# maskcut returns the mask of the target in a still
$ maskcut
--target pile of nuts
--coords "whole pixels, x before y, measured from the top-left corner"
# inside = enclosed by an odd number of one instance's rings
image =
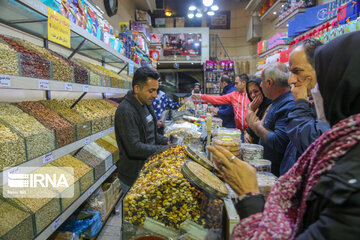
[[[165,224],[165,225],[175,229],[179,229],[182,222],[188,219],[197,223],[203,226],[205,225],[205,220],[201,214],[201,201],[202,194],[196,187],[192,186],[188,180],[184,178],[180,168],[186,160],[185,153],[185,146],[175,146],[149,159],[136,182],[126,197],[124,204],[124,219],[134,224],[139,225],[143,225],[146,216],[154,219]]]
[[[75,130],[73,126],[66,120],[57,114],[57,113],[41,104],[42,103],[26,101],[25,102],[17,103],[19,107],[33,116],[44,125],[50,129],[54,129],[56,133],[56,137],[57,147],[59,148],[75,141]]]
[[[4,169],[6,167],[14,166],[26,161],[25,147],[25,143],[23,138],[19,137],[16,133],[12,131],[7,127],[4,124],[0,123],[0,153],[1,151],[0,158],[0,171]]]
[[[88,70],[90,75],[89,80],[90,78],[89,84],[93,85],[102,86],[102,80],[103,76],[97,72],[94,72],[94,70],[96,71],[97,69],[94,69],[91,65],[90,67],[89,63],[83,60],[79,59],[75,59],[76,63],[80,64],[83,67]]]
[[[65,106],[61,104],[56,100],[42,100],[44,101],[39,101],[45,106],[50,108],[56,112],[71,123],[76,126],[76,139],[78,140],[86,137],[90,135],[91,135],[91,124],[88,120],[75,110]]]
[[[76,158],[68,154],[56,160],[55,163],[61,166],[66,167],[73,168],[75,177],[79,178],[80,180],[81,190],[82,194],[84,192],[94,183],[93,170],[92,168],[83,162]]]
[[[49,79],[51,78],[50,66],[50,62],[48,59],[41,57],[33,51],[29,49],[26,48],[17,42],[9,38],[2,35],[0,35],[0,39],[4,41],[20,54],[21,74],[23,76],[36,78]]]
[[[51,54],[47,49],[43,48],[40,47],[30,42],[16,38],[12,38],[12,40],[14,40],[21,44],[27,48],[35,52],[39,55],[52,61],[53,66],[52,71],[53,75],[53,79],[55,80],[67,82],[72,82],[72,67],[70,66],[65,62],[61,59]]]
[[[101,159],[90,153],[86,150],[85,149],[81,149],[78,153],[76,153],[74,157],[80,159],[80,160],[93,168],[94,168],[95,180],[95,181],[99,179],[105,172],[105,162]]]
[[[75,83],[84,84],[88,84],[89,82],[89,75],[88,71],[84,68],[80,66],[74,62],[69,60],[60,54],[55,52],[51,50],[49,50],[50,53],[66,62],[66,63],[74,68],[74,79]]]
[[[30,214],[24,209],[19,206],[10,199],[4,199],[0,198],[0,217],[1,221],[0,228],[0,239],[16,240],[21,239],[28,240],[32,239],[34,235],[33,228],[32,218]]]
[[[33,117],[25,113],[13,105],[2,103],[0,106],[0,118],[7,123],[14,129],[20,133],[22,137],[26,138],[28,159],[32,159],[38,156],[42,155],[55,149],[55,137],[54,132],[50,130],[45,127]]]
[[[15,51],[6,45],[2,43],[0,43],[0,57],[1,55],[0,62],[0,74],[13,75],[18,75],[19,72],[18,67],[18,59],[16,51]]]

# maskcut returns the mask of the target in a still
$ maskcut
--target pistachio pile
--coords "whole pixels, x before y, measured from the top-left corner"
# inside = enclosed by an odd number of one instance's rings
[[[19,71],[18,70],[18,59],[16,51],[15,51],[6,45],[2,43],[0,43],[0,57],[1,55],[0,62],[0,74],[13,75],[18,75]]]

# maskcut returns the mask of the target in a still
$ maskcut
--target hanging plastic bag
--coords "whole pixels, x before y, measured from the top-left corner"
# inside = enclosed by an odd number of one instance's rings
[[[104,221],[105,221],[106,213],[106,202],[104,193],[102,189],[100,188],[98,188],[90,197],[87,201],[85,205],[86,210],[87,209],[91,209],[99,211],[101,216],[101,220]]]

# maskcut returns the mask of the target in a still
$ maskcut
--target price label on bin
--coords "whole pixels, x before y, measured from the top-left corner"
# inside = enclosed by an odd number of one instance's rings
[[[72,83],[65,83],[65,87],[64,85],[65,90],[70,91],[74,88],[72,88]]]
[[[53,231],[54,231],[60,226],[62,222],[61,223],[61,219],[59,216],[52,224],[51,226],[52,230]]]
[[[49,153],[44,155],[43,158],[43,164],[46,164],[53,161],[53,153],[51,152]]]
[[[49,85],[49,81],[45,80],[39,80],[38,83],[38,88],[44,90],[48,90],[50,89]]]
[[[100,138],[104,137],[104,131],[101,131],[99,134]]]
[[[89,86],[87,85],[83,85],[83,90],[84,92],[88,92],[88,90]]]
[[[88,196],[90,196],[94,191],[94,186],[91,186],[88,191]]]
[[[11,81],[10,76],[2,75],[0,75],[0,87],[10,87],[11,85]]]
[[[90,137],[86,137],[84,140],[85,145],[89,144],[90,142]]]
[[[106,179],[106,172],[101,178],[103,183]]]

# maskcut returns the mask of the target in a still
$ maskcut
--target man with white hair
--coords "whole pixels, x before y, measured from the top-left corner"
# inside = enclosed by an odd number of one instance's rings
[[[261,85],[264,95],[268,98],[272,100],[272,104],[267,113],[265,118],[261,121],[257,117],[255,112],[250,111],[246,119],[249,126],[255,133],[256,135],[260,137],[260,144],[264,146],[264,154],[263,158],[270,160],[272,164],[271,168],[273,173],[277,176],[279,176],[280,165],[289,142],[289,138],[286,131],[286,124],[288,112],[294,107],[294,99],[288,84],[288,80],[290,73],[285,64],[281,63],[276,63],[270,65],[263,70],[261,78]]]

